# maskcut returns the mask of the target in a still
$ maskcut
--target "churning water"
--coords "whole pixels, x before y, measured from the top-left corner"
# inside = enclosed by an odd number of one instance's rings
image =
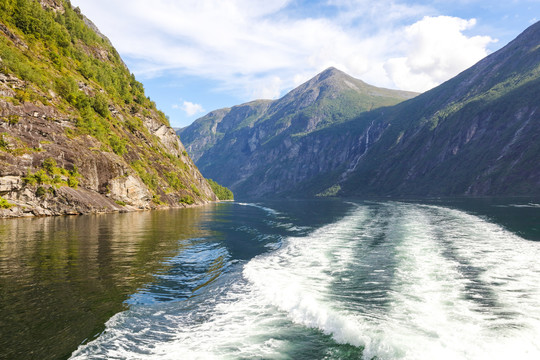
[[[240,213],[237,217],[226,214],[212,220],[215,226],[201,236],[184,240],[177,253],[163,260],[163,271],[156,271],[151,280],[129,296],[127,309],[114,315],[106,324],[106,329],[94,340],[80,346],[72,355],[73,359],[448,359],[540,359],[540,242],[527,240],[485,217],[443,206],[396,202],[354,202],[342,204],[343,210],[318,222],[313,219],[325,213],[326,203],[307,204],[293,216],[286,210],[251,204],[228,204],[228,210]],[[235,235],[244,238],[241,243],[235,242]],[[241,211],[249,211],[251,217],[242,216]]]

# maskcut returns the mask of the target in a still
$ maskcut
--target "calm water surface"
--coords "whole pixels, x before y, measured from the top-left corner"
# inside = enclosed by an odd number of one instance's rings
[[[540,359],[540,235],[540,206],[538,201],[461,200],[421,202],[316,200],[214,204],[199,208],[109,215],[6,220],[0,221],[0,359],[285,359],[479,359]]]

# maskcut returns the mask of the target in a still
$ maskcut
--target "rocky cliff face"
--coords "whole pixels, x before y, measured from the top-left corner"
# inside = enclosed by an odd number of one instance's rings
[[[191,160],[166,118],[144,94],[143,88],[129,72],[108,40],[91,27],[88,20],[64,1],[58,0],[36,1],[6,1],[0,9],[0,216],[53,215],[135,210],[171,206],[186,206],[217,200],[210,187]]]
[[[538,95],[540,91],[540,23],[536,23],[505,47],[447,82],[428,92],[393,106],[353,108],[362,100],[354,99],[339,106],[321,106],[333,96],[319,96],[326,92],[325,78],[333,78],[332,71],[320,75],[285,97],[289,102],[284,111],[275,111],[275,117],[263,117],[249,126],[231,132],[223,131],[211,146],[197,154],[199,165],[204,173],[231,187],[238,196],[254,197],[271,196],[484,196],[540,196],[540,168],[538,160],[540,155],[540,114],[538,110]],[[336,115],[352,108],[351,115],[336,119]],[[190,146],[206,138],[204,131],[201,136],[189,142]],[[331,82],[349,85],[343,77]],[[286,101],[280,100],[280,105],[272,103],[268,109],[276,109]],[[304,112],[306,104],[317,110]],[[284,131],[280,131],[282,124],[291,124]],[[199,125],[208,120],[202,117]],[[362,84],[352,83],[360,89]],[[329,94],[340,94],[339,90]]]
[[[371,86],[334,68],[329,68],[276,101],[267,101],[261,100],[212,112],[179,132],[190,153],[205,176],[216,179],[234,191],[237,196],[255,197],[278,193],[288,190],[322,172],[332,171],[340,159],[345,156],[338,148],[341,137],[324,139],[318,138],[312,142],[303,141],[322,129],[330,129],[337,125],[351,120],[363,112],[367,112],[414,97],[417,93],[384,89]],[[351,147],[362,146],[362,139],[354,139],[351,143]],[[341,154],[327,152],[327,145]],[[346,154],[352,150],[343,148]]]

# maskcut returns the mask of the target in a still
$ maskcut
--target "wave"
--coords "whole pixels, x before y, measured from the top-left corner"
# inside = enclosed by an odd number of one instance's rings
[[[287,313],[289,320],[331,334],[335,341],[362,347],[365,359],[427,359],[438,358],[461,359],[504,359],[509,355],[532,359],[540,356],[540,312],[537,306],[540,302],[540,267],[537,263],[540,253],[539,244],[522,239],[499,226],[463,212],[439,207],[393,203],[376,206],[377,211],[361,209],[337,223],[319,230],[306,238],[292,239],[279,252],[253,260],[244,268],[244,274],[268,302]]]
[[[276,251],[255,257],[247,263],[231,265],[232,270],[221,276],[196,297],[181,302],[135,306],[111,319],[104,334],[93,342],[78,349],[72,358],[82,359],[90,355],[94,358],[172,359],[181,356],[186,359],[287,358],[304,359],[319,358],[410,359],[537,359],[540,355],[540,281],[540,244],[527,241],[497,225],[467,213],[442,207],[400,203],[374,203],[357,206],[341,219],[301,237],[288,237]]]
[[[510,207],[523,208],[540,208],[540,204],[534,203],[530,203],[526,204],[513,204],[509,205]]]
[[[263,210],[267,213],[274,216],[278,215],[282,214],[281,213],[275,210],[268,207],[266,207],[262,205],[254,203],[246,203],[240,202],[235,204],[242,206],[249,206],[257,208]]]

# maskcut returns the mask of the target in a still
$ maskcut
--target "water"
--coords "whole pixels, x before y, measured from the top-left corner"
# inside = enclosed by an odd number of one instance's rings
[[[79,217],[0,221],[0,354],[1,358],[148,359],[540,359],[540,222],[540,205],[533,201],[455,201],[417,202],[316,200],[257,203],[225,203],[196,209]]]

